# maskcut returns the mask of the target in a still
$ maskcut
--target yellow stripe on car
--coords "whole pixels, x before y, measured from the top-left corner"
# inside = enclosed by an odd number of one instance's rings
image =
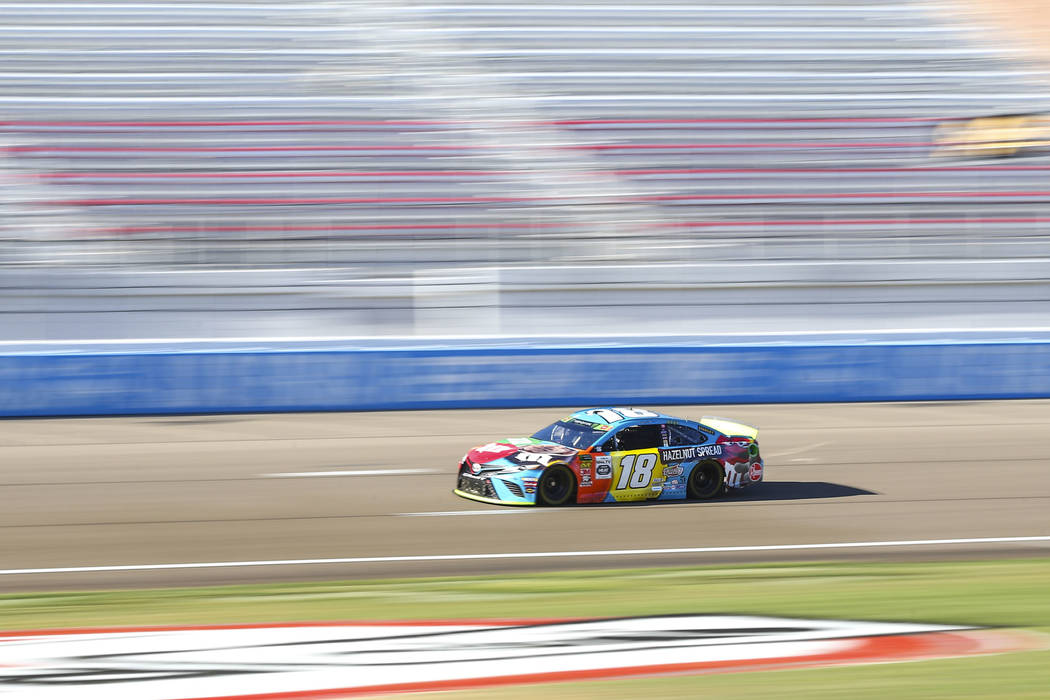
[[[728,436],[745,436],[757,440],[758,432],[757,428],[726,419],[712,416],[705,416],[701,419],[700,423],[709,427]]]

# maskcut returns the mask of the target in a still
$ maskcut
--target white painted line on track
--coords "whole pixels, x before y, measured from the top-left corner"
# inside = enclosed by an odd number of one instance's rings
[[[397,516],[406,517],[429,517],[452,516],[494,515],[506,515],[542,511],[550,509],[539,509],[533,507],[519,508],[497,510],[477,510],[455,511],[421,512],[396,513]]]
[[[814,450],[820,447],[826,446],[829,442],[822,442],[811,445],[777,453],[768,453],[764,455],[766,459],[773,458],[780,458],[794,455]]]
[[[136,571],[274,566],[334,564],[356,564],[402,562],[428,562],[433,561],[584,557],[749,552],[814,550],[860,548],[884,548],[950,545],[1043,542],[1050,542],[1049,536],[1029,536],[852,542],[774,545],[758,545],[648,549],[601,550],[464,554],[385,556],[310,559],[210,562],[118,565],[82,566],[12,569],[0,569],[0,575],[9,576],[13,575]]]
[[[430,474],[441,473],[435,470],[415,469],[382,469],[378,470],[355,470],[333,471],[303,472],[275,473],[262,474],[262,476],[270,478],[296,478],[319,477],[356,476],[375,476],[398,475],[421,474]]]

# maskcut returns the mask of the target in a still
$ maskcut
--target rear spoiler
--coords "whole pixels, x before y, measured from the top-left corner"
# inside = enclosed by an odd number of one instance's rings
[[[726,419],[713,416],[703,416],[700,423],[714,429],[728,436],[742,436],[757,440],[758,432],[757,428]]]

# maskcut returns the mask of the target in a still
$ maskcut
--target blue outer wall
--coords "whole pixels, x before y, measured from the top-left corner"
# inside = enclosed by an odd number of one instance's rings
[[[1050,397],[1050,340],[991,342],[890,342],[863,344],[775,344],[524,347],[470,346],[424,349],[283,347],[279,349],[181,349],[177,351],[32,352],[0,354],[0,416],[19,416],[400,409],[622,404],[864,401]]]

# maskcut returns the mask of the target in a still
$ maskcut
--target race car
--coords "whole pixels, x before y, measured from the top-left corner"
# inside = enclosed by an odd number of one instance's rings
[[[557,506],[572,503],[610,503],[631,501],[714,498],[729,489],[740,489],[762,481],[764,471],[755,428],[726,419],[706,416],[697,422],[637,408],[592,408],[575,412],[527,437],[502,440],[471,449],[460,462],[454,493],[465,498],[494,504]]]

